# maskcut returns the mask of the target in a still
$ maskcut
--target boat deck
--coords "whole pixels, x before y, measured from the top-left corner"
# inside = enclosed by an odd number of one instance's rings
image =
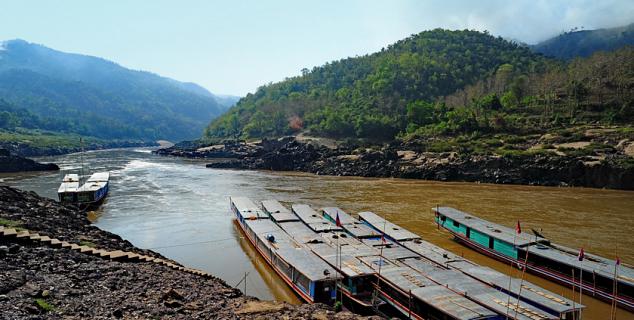
[[[419,239],[421,237],[391,222],[386,220],[383,218],[372,212],[360,212],[359,216],[361,220],[366,222],[376,230],[383,232],[390,238],[396,241],[402,241]]]
[[[282,222],[295,221],[299,221],[299,218],[277,200],[266,200],[262,202],[262,207],[271,217],[275,221],[279,223]]]
[[[261,218],[268,217],[259,207],[248,198],[244,197],[231,197],[230,200],[235,207],[239,209],[244,219],[257,219]]]
[[[336,226],[329,221],[319,213],[313,209],[309,206],[304,204],[292,204],[292,212],[296,214],[299,219],[305,223],[308,227],[316,232],[342,231],[342,228]]]
[[[341,209],[336,207],[327,207],[322,209],[324,215],[330,220],[334,222],[336,221],[336,217],[338,216],[343,229],[349,233],[356,238],[376,238],[381,237],[379,233],[365,224],[354,218],[347,213]]]

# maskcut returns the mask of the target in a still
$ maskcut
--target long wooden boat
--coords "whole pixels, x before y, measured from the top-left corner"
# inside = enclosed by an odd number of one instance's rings
[[[307,249],[303,247],[295,241],[248,198],[240,197],[231,197],[230,202],[231,210],[235,214],[237,224],[254,247],[286,284],[300,297],[305,301],[311,303],[319,302],[329,304],[333,304],[335,297],[336,281],[342,278],[338,272]]]
[[[328,243],[322,236],[325,232],[331,228],[324,228],[321,220],[312,227],[323,232],[319,233],[302,222],[299,217],[276,200],[267,200],[262,202],[262,209],[289,235],[296,241],[309,249],[341,274],[343,278],[338,284],[339,300],[345,300],[346,307],[352,310],[363,313],[371,312],[376,306],[372,304],[370,283],[375,277],[373,270],[359,264],[353,265],[354,261],[351,257],[343,255],[337,254],[337,249],[332,243]],[[298,206],[308,211],[309,208],[305,206]],[[338,228],[332,228],[334,230]]]
[[[526,268],[529,272],[564,285],[573,286],[585,293],[609,302],[616,300],[618,306],[630,310],[634,310],[634,269],[630,266],[623,264],[618,265],[616,261],[587,253],[582,261],[577,258],[580,251],[552,243],[548,239],[522,232],[517,235],[516,230],[484,220],[470,214],[448,207],[433,208],[436,214],[436,222],[442,227],[454,235],[457,240],[474,249],[498,260],[510,263],[519,268]]]
[[[58,198],[61,203],[76,205],[83,209],[89,209],[98,207],[103,202],[107,195],[109,190],[109,180],[110,176],[109,172],[98,172],[91,175],[81,187],[80,184],[79,175],[75,174],[66,174],[58,190]]]
[[[359,218],[377,231],[383,234],[387,239],[399,245],[399,247],[415,254],[416,258],[401,254],[393,259],[419,272],[432,282],[443,285],[503,315],[517,319],[573,319],[577,317],[583,306],[528,282],[508,276],[489,268],[481,266],[421,239],[419,236],[371,212],[360,212]],[[388,247],[383,250],[390,256],[392,248]]]

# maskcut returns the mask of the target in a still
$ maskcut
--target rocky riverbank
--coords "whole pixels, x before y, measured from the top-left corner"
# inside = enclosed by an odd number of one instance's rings
[[[35,147],[29,144],[17,142],[0,142],[0,148],[8,150],[13,154],[25,157],[50,156],[61,155],[83,151],[80,146],[61,146],[39,147]],[[117,148],[138,147],[149,147],[158,146],[158,143],[152,142],[117,141],[110,142],[92,142],[85,145],[83,150],[87,151],[92,150],[97,150]]]
[[[567,155],[557,151],[508,155],[492,155],[460,154],[456,152],[426,152],[413,143],[394,142],[380,147],[369,148],[341,145],[335,148],[331,148],[317,144],[301,142],[291,137],[275,140],[264,140],[258,143],[217,145],[194,149],[170,148],[158,150],[156,154],[198,158],[208,158],[213,160],[206,167],[213,168],[259,169],[286,171],[300,171],[326,175],[409,178],[445,181],[463,181],[489,183],[538,185],[551,186],[575,186],[634,190],[634,165],[630,156],[616,152],[602,155],[600,158],[586,155]]]
[[[18,156],[11,155],[9,151],[5,149],[0,149],[0,172],[11,172],[34,171],[52,171],[59,170],[59,168],[56,164],[50,163],[40,163],[30,159],[25,158]]]
[[[189,273],[152,262],[129,262],[109,260],[66,248],[55,248],[16,238],[0,237],[0,319],[99,319],[122,318],[201,319],[327,319],[359,319],[356,315],[347,312],[335,313],[322,304],[296,306],[274,302],[264,302],[244,295],[221,280]],[[0,187],[0,224],[6,228],[26,229],[41,235],[85,246],[92,246],[107,250],[123,250],[156,257],[161,256],[151,251],[139,249],[120,237],[92,226],[84,214],[71,206],[63,206],[52,200],[39,197],[35,194],[8,187]]]

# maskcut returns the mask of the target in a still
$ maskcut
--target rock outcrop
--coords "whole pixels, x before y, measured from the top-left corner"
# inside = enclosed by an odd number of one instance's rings
[[[206,167],[215,168],[258,169],[282,171],[301,171],[324,175],[407,178],[446,181],[460,181],[507,184],[520,184],[554,186],[575,186],[634,190],[634,166],[627,166],[627,155],[617,154],[608,155],[602,161],[591,158],[541,153],[525,155],[462,155],[452,152],[434,153],[417,150],[411,146],[396,142],[384,146],[371,148],[360,148],[353,146],[342,146],[331,148],[315,144],[299,142],[291,137],[275,140],[267,140],[254,144],[236,144],[189,150],[177,149],[163,149],[157,154],[212,159]]]
[[[10,172],[33,171],[52,171],[59,170],[59,168],[56,164],[48,163],[39,163],[33,160],[25,158],[18,156],[11,155],[9,151],[5,149],[0,149],[0,172]]]

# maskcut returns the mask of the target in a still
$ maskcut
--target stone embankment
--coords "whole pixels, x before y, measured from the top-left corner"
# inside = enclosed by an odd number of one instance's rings
[[[33,160],[18,156],[11,155],[9,151],[5,149],[0,149],[0,172],[11,172],[34,171],[52,171],[59,170],[59,168],[56,164],[48,163],[39,163]]]
[[[472,182],[553,186],[575,186],[634,190],[634,166],[622,165],[622,160],[629,156],[620,154],[607,155],[600,161],[581,156],[539,153],[526,155],[461,155],[452,152],[434,153],[417,150],[416,147],[396,142],[377,148],[360,148],[342,145],[336,148],[331,148],[315,144],[300,142],[291,137],[275,140],[264,140],[260,143],[219,145],[195,149],[168,148],[157,150],[156,154],[195,158],[207,158],[212,160],[206,167],[215,168],[258,169],[284,171],[301,171],[324,175],[407,178],[446,181],[465,181]]]
[[[275,302],[265,302],[244,295],[221,280],[201,271],[188,268],[148,250],[139,249],[120,237],[92,226],[83,213],[71,206],[63,206],[51,200],[39,197],[35,194],[8,187],[0,187],[0,301],[1,319],[100,319],[123,318],[198,319],[356,319],[361,318],[348,312],[336,313],[321,304],[296,306]]]

